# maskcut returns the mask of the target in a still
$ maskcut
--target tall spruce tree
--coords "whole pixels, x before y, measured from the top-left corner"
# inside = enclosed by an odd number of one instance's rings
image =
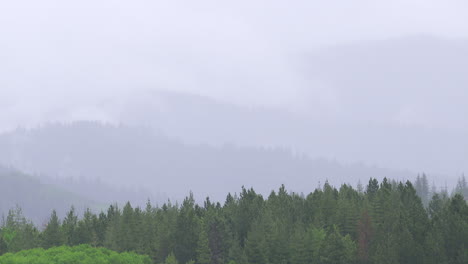
[[[209,245],[208,235],[205,229],[204,224],[202,221],[201,225],[201,229],[199,233],[199,237],[197,245],[196,254],[196,263],[199,264],[210,264],[211,262],[211,251]]]
[[[64,241],[66,245],[72,246],[77,245],[77,236],[76,231],[78,223],[78,217],[75,212],[75,208],[72,206],[71,208],[64,219],[62,225],[62,229],[64,237]]]
[[[53,210],[48,223],[45,229],[42,233],[42,247],[46,248],[46,249],[51,247],[58,246],[62,245],[64,241],[60,223],[57,214],[55,210]]]
[[[197,244],[199,237],[199,219],[196,212],[195,203],[192,192],[189,197],[186,197],[180,209],[177,219],[176,227],[175,232],[175,241],[176,243],[174,248],[175,252],[174,251],[175,255],[180,262],[184,263],[190,260],[196,259],[196,254]]]

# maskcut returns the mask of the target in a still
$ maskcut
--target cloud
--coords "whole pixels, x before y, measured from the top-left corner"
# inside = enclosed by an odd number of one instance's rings
[[[312,80],[297,70],[294,64],[297,57],[325,46],[381,38],[423,33],[448,37],[468,37],[468,33],[464,25],[468,24],[466,1],[405,1],[401,0],[389,1],[281,1],[273,0],[223,2],[210,0],[206,1],[94,1],[86,0],[75,2],[52,0],[39,1],[5,1],[0,7],[0,100],[2,107],[0,126],[34,122],[70,113],[70,118],[90,115],[96,111],[96,117],[109,118],[94,106],[101,101],[124,96],[127,92],[148,89],[176,90],[197,93],[240,104],[284,107],[294,110],[310,109],[328,113],[337,113],[343,110],[339,91],[318,80]]]

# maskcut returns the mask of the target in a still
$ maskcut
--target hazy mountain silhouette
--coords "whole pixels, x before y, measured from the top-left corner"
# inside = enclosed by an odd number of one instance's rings
[[[100,203],[82,195],[77,194],[51,184],[44,183],[39,178],[27,175],[15,169],[0,167],[0,215],[6,216],[9,210],[19,206],[22,210],[25,216],[33,221],[37,224],[43,224],[48,218],[53,209],[57,210],[58,214],[64,216],[72,205],[76,208],[77,212],[83,212],[86,207],[96,211],[108,205],[104,203]]]
[[[295,112],[282,109],[240,106],[199,95],[172,92],[158,92],[152,91],[132,93],[121,102],[117,119],[129,124],[150,126],[170,136],[191,143],[221,146],[227,142],[241,146],[263,146],[292,148],[305,153],[314,158],[324,157],[344,162],[362,162],[388,168],[403,169],[446,175],[435,182],[439,185],[446,179],[451,186],[459,175],[468,170],[465,160],[468,155],[468,128],[465,121],[468,111],[465,101],[468,96],[468,76],[464,73],[468,65],[468,41],[418,36],[336,46],[296,56],[291,63],[311,89],[303,89],[300,110]]]
[[[435,180],[436,185],[441,186],[446,182],[451,186],[466,168],[465,158],[468,154],[468,144],[465,131],[433,128],[420,125],[400,125],[393,123],[322,121],[306,115],[300,115],[278,109],[246,108],[219,102],[205,97],[167,92],[140,94],[129,100],[121,116],[125,123],[148,126],[170,136],[191,144],[206,144],[220,147],[227,143],[238,146],[284,148],[292,149],[305,153],[312,158],[323,158],[348,163],[362,163],[382,167],[421,172],[425,171],[432,175],[446,175]]]
[[[131,188],[143,188],[157,197],[181,198],[192,191],[200,198],[209,194],[213,199],[223,200],[226,193],[238,191],[242,185],[247,187],[252,186],[265,193],[284,183],[292,190],[298,192],[309,191],[328,180],[332,183],[341,183],[346,182],[355,184],[360,180],[365,184],[370,177],[382,178],[387,177],[398,179],[413,179],[415,175],[409,172],[383,169],[356,164],[345,165],[323,159],[310,159],[303,155],[295,154],[285,149],[242,147],[231,145],[216,147],[205,145],[192,145],[173,140],[146,128],[105,125],[94,122],[80,122],[65,125],[59,124],[50,124],[37,129],[15,131],[0,136],[0,161],[30,172],[64,178],[71,177],[89,179],[99,179],[104,183]]]

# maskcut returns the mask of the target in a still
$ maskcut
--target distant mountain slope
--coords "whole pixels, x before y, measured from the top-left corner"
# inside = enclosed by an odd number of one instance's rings
[[[454,185],[457,177],[468,170],[466,159],[468,155],[468,128],[466,120],[468,113],[468,73],[468,40],[445,39],[425,36],[415,36],[335,46],[300,54],[292,58],[291,65],[306,84],[301,96],[302,111],[300,115],[278,109],[250,108],[218,101],[208,97],[179,93],[149,91],[131,94],[119,103],[103,102],[103,105],[116,105],[120,107],[115,118],[129,124],[150,125],[173,137],[189,142],[221,145],[226,142],[247,146],[285,146],[305,153],[314,158],[323,157],[344,162],[363,162],[383,167],[411,170],[446,175],[435,183],[441,187],[446,179],[449,185]]]
[[[283,183],[296,192],[309,191],[326,180],[337,184],[346,182],[356,184],[359,179],[365,184],[370,177],[382,178],[387,177],[398,179],[413,179],[415,175],[407,172],[368,167],[359,164],[345,165],[325,160],[313,160],[301,155],[294,154],[284,149],[275,149],[231,146],[215,147],[204,145],[189,145],[176,141],[155,133],[149,129],[104,125],[92,122],[80,122],[66,125],[54,124],[31,130],[20,130],[0,136],[0,162],[13,165],[19,168],[32,172],[60,177],[83,177],[93,179],[99,178],[104,182],[129,186],[139,186],[156,193],[165,193],[170,197],[181,198],[191,190],[200,195],[209,195],[215,199],[223,200],[225,193],[238,191],[241,186],[253,186],[261,192],[267,192]]]
[[[49,184],[45,184],[37,178],[27,175],[16,170],[3,167],[0,167],[0,214],[6,215],[9,210],[17,206],[21,207],[26,217],[29,218],[38,224],[41,224],[49,218],[51,210],[56,209],[59,215],[63,215],[73,204],[80,213],[86,208],[97,209],[103,205],[79,195],[65,190]]]
[[[399,124],[387,122],[383,119],[379,122],[361,121],[351,122],[321,119],[306,115],[299,115],[277,109],[245,108],[194,95],[165,92],[149,92],[130,96],[120,115],[123,121],[130,124],[150,126],[170,136],[189,143],[221,146],[227,142],[237,146],[256,147],[268,146],[273,147],[284,147],[303,152],[312,158],[324,158],[347,163],[362,162],[382,167],[430,173],[430,175],[445,175],[434,180],[438,187],[444,186],[446,181],[450,188],[454,186],[458,177],[468,169],[466,162],[468,155],[468,140],[467,133],[459,130],[431,128],[420,125]],[[384,104],[376,101],[375,104]]]

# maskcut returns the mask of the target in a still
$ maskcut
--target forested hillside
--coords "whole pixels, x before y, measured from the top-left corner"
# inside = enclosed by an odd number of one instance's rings
[[[8,214],[8,210],[17,207],[22,208],[24,214],[36,224],[43,225],[48,218],[50,210],[55,209],[60,216],[64,216],[70,205],[74,205],[78,212],[82,213],[87,207],[98,211],[113,203],[123,203],[130,201],[135,204],[142,205],[149,199],[160,201],[168,200],[166,197],[152,195],[149,191],[114,186],[108,185],[98,180],[88,180],[81,178],[54,178],[43,175],[39,175],[32,176],[24,173],[16,169],[0,166],[0,216]]]
[[[0,216],[5,216],[9,210],[17,206],[21,207],[27,217],[34,221],[37,224],[42,224],[48,217],[50,210],[55,209],[61,215],[65,215],[65,212],[69,209],[70,205],[74,205],[81,212],[88,207],[97,210],[104,207],[103,205],[86,197],[69,191],[51,184],[46,184],[37,178],[25,174],[17,170],[0,166]]]
[[[306,192],[327,180],[333,184],[349,183],[355,185],[360,180],[364,182],[371,177],[389,177],[400,180],[413,179],[416,175],[410,172],[386,169],[360,164],[341,164],[336,161],[321,159],[311,159],[305,155],[281,148],[253,147],[239,147],[232,145],[217,147],[205,145],[192,145],[183,143],[160,134],[151,129],[138,127],[106,125],[96,122],[78,122],[69,124],[50,124],[33,130],[20,130],[0,135],[0,162],[39,175],[43,174],[49,177],[99,179],[104,183],[144,190],[152,192],[153,197],[167,197],[181,199],[191,190],[199,197],[209,196],[216,200],[223,200],[226,192],[234,192],[242,186],[256,186],[259,193],[265,194],[285,182],[294,192]]]
[[[238,195],[228,194],[223,204],[212,202],[208,198],[201,204],[196,204],[192,193],[180,204],[167,203],[156,207],[148,203],[146,208],[133,207],[128,203],[122,207],[111,205],[107,211],[96,214],[89,211],[79,217],[73,209],[61,220],[53,210],[46,228],[40,231],[24,219],[18,211],[11,211],[0,230],[0,254],[39,247],[46,248],[63,245],[73,246],[83,244],[107,248],[120,252],[130,251],[150,256],[154,263],[239,264],[280,264],[284,263],[299,264],[334,264],[367,263],[438,264],[443,263],[464,264],[468,262],[468,206],[462,195],[456,193],[452,198],[442,193],[434,193],[426,209],[411,182],[405,183],[390,181],[385,178],[380,184],[376,179],[371,179],[365,188],[357,190],[346,184],[337,189],[327,183],[307,195],[288,192],[284,186],[265,197],[250,189],[243,188]]]
[[[422,115],[433,110],[425,108],[438,103],[438,91],[448,91],[447,87],[437,87],[437,82],[425,82],[410,88],[403,78],[409,75],[441,76],[438,74],[447,74],[447,80],[464,77],[462,72],[450,71],[440,72],[440,65],[435,62],[421,70],[417,61],[410,67],[403,65],[396,66],[391,56],[409,56],[409,51],[402,52],[386,47],[381,42],[361,47],[336,47],[320,55],[300,56],[300,69],[307,78],[317,77],[329,85],[331,90],[342,92],[348,96],[340,99],[348,110],[339,109],[345,113],[324,112],[331,115],[337,114],[336,118],[324,119],[314,109],[321,106],[312,92],[304,91],[305,108],[310,107],[305,113],[297,113],[283,109],[252,107],[244,107],[207,97],[184,93],[161,91],[144,91],[130,95],[121,102],[114,102],[123,106],[117,114],[125,124],[150,126],[171,136],[192,143],[203,143],[221,147],[226,141],[239,146],[283,146],[303,152],[313,158],[335,158],[342,162],[355,162],[364,161],[370,164],[397,169],[405,168],[416,171],[424,170],[431,173],[445,173],[449,184],[454,183],[455,173],[467,170],[463,157],[468,156],[466,136],[466,129],[461,130],[420,125],[410,125],[406,124],[412,116],[415,100],[423,109],[413,115]],[[450,107],[440,109],[430,117],[445,122],[449,116],[454,119],[462,119],[462,112],[456,111],[462,104],[463,86],[453,86],[450,92],[455,100],[461,100]],[[400,69],[381,83],[379,78],[367,79],[372,70],[389,68]],[[370,55],[382,50],[388,55],[380,61]],[[411,94],[410,99],[402,99],[396,96],[399,89]],[[384,86],[388,89],[380,95],[375,88]],[[405,43],[402,39],[402,49],[414,49],[415,43],[405,48]],[[111,115],[117,115],[114,108],[105,109]],[[369,63],[359,59],[360,57],[369,58]],[[411,145],[402,153],[400,148]],[[348,118],[354,121],[344,121],[339,118]],[[352,108],[354,101],[360,102]],[[450,112],[440,117],[444,111]],[[394,74],[399,75],[396,80]],[[455,122],[462,125],[462,121]]]

